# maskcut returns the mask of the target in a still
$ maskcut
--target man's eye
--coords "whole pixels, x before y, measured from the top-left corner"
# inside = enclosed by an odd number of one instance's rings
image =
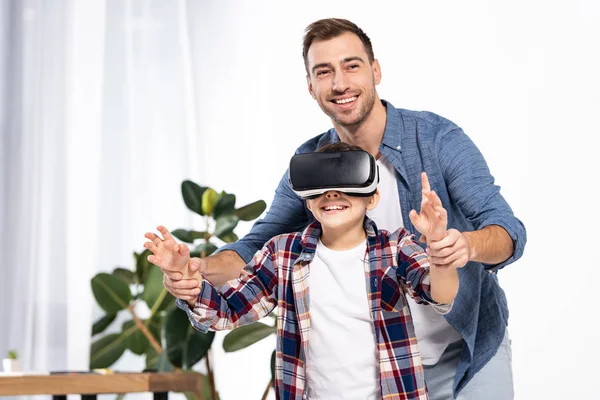
[[[318,76],[322,76],[327,74],[331,71],[327,70],[321,70],[317,71],[316,75]]]
[[[357,64],[352,64],[347,68],[351,69],[355,69],[359,68],[359,65]]]

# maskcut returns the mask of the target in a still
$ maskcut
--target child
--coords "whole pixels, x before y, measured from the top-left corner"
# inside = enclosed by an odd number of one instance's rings
[[[455,269],[442,269],[431,265],[426,253],[403,228],[392,233],[378,229],[365,213],[378,205],[379,192],[358,193],[358,188],[318,188],[311,191],[299,191],[316,220],[303,231],[281,235],[273,238],[258,251],[238,279],[228,282],[217,290],[208,280],[193,276],[201,282],[200,293],[195,301],[177,301],[178,306],[186,311],[194,328],[201,331],[230,329],[257,321],[266,316],[277,307],[277,333],[275,386],[278,399],[427,399],[423,370],[405,293],[422,302],[430,303],[440,313],[448,313],[458,290],[458,276]],[[176,243],[165,227],[158,227],[165,240],[152,233],[145,234],[151,241],[144,245],[154,253],[148,260],[164,268],[186,272],[190,254],[187,246]],[[446,234],[446,212],[436,194],[424,189],[421,214],[411,213],[411,219],[429,242],[443,239]],[[368,156],[377,173],[373,157],[359,148],[343,143],[324,146],[320,153],[361,152]],[[343,171],[353,173],[356,166],[348,163]],[[290,178],[300,168],[290,164]],[[425,174],[423,188],[428,187]]]

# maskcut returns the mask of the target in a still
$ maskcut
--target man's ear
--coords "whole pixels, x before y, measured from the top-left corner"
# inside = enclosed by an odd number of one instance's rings
[[[369,199],[369,202],[367,206],[367,209],[370,211],[374,209],[375,209],[378,204],[380,199],[380,194],[378,189]]]
[[[379,63],[377,59],[375,59],[372,64],[373,73],[374,77],[375,85],[377,85],[380,83],[382,76],[381,68]]]
[[[313,99],[316,99],[316,97],[314,93],[313,88],[309,74],[308,76],[307,74],[306,78],[308,89],[309,92]]]

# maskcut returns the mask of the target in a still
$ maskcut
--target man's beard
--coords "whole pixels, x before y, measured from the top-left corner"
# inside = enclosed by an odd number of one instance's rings
[[[355,127],[361,124],[371,112],[374,106],[375,100],[374,90],[361,94],[356,100],[362,100],[357,109],[351,111],[351,114],[346,114],[343,112],[337,112],[332,108],[321,106],[322,110],[336,123],[344,127]]]

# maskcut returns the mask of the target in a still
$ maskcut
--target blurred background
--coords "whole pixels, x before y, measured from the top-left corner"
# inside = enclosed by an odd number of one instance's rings
[[[600,356],[595,292],[600,264],[594,252],[599,224],[597,190],[600,167],[597,145],[600,132],[600,3],[591,0],[555,1],[337,1],[323,2],[139,0],[0,0],[0,355],[16,348],[27,370],[88,369],[92,325],[103,313],[92,295],[90,281],[95,274],[133,263],[132,253],[143,251],[144,233],[160,224],[173,228],[200,229],[201,218],[184,207],[180,186],[185,179],[236,194],[239,206],[263,198],[268,206],[295,147],[332,126],[307,91],[301,49],[304,27],[317,19],[336,16],[354,21],[370,36],[384,75],[378,94],[398,108],[433,111],[459,124],[478,146],[515,214],[526,224],[529,238],[523,258],[500,272],[499,277],[509,301],[516,399],[600,398],[595,380]],[[273,335],[239,352],[225,353],[222,348],[224,333],[217,333],[212,347],[216,386],[222,400],[260,399],[270,378],[269,363],[276,339]],[[127,350],[111,368],[128,371],[142,371],[145,359]],[[252,222],[240,222],[236,231],[240,237],[250,229]],[[205,373],[203,362],[194,368]]]

